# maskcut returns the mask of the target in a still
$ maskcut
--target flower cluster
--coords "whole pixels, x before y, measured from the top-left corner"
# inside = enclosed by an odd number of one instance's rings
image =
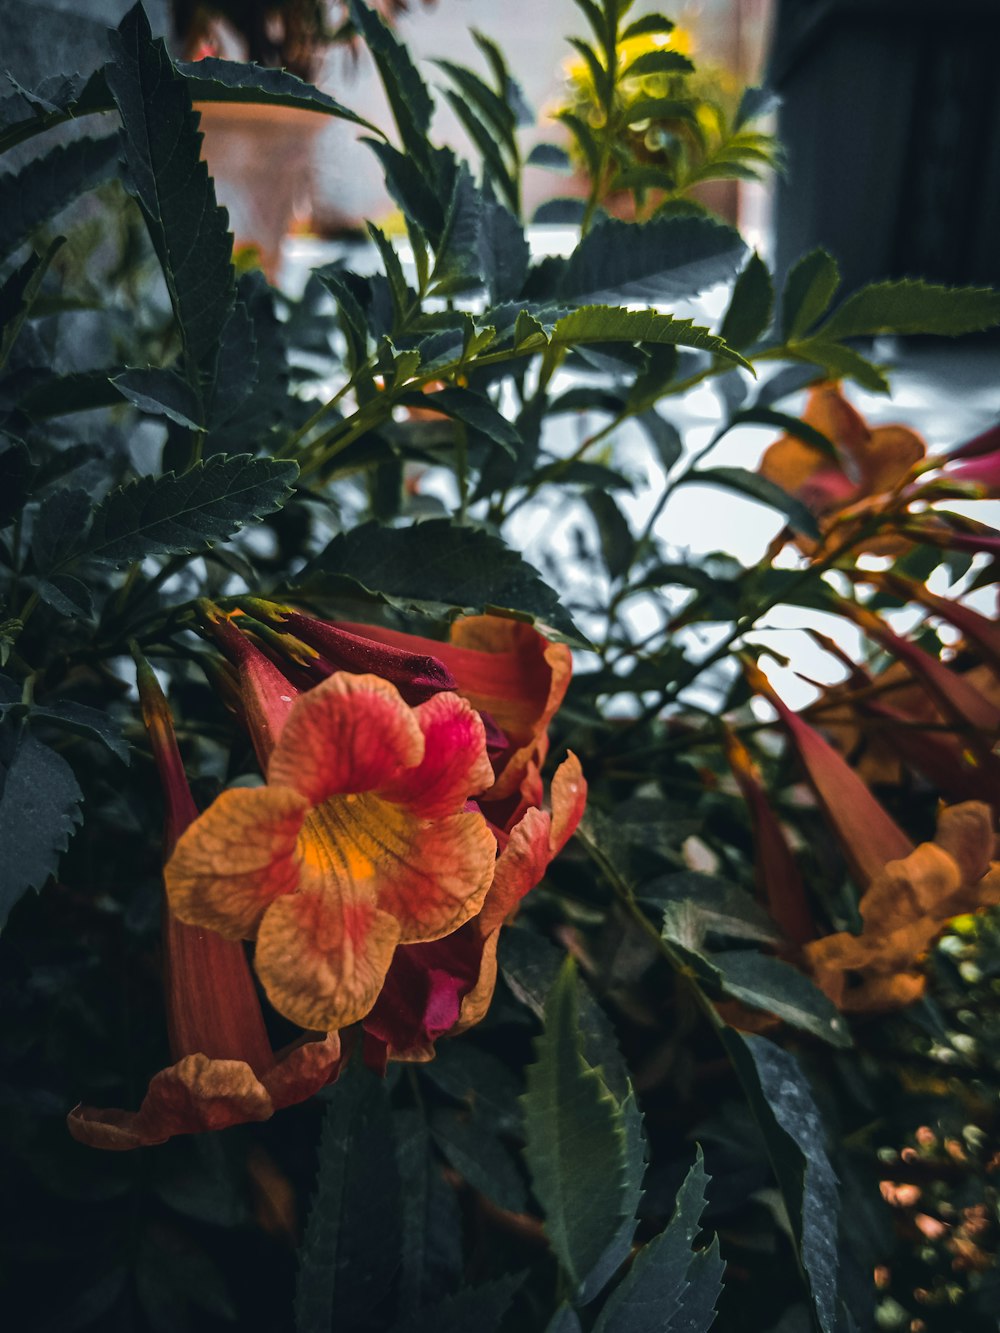
[[[271,604],[252,602],[251,613],[226,614],[206,605],[206,626],[229,660],[221,682],[251,737],[266,780],[262,785],[227,789],[199,816],[193,806],[161,693],[148,666],[140,668],[140,691],[167,799],[166,926],[168,1008],[176,1064],[155,1077],[138,1113],[77,1108],[69,1120],[74,1136],[96,1146],[125,1148],[186,1132],[268,1117],[276,1108],[306,1098],[340,1071],[342,1030],[362,1023],[366,1060],[383,1069],[388,1059],[429,1060],[439,1037],[465,1029],[483,1016],[493,995],[499,928],[573,833],[583,811],[587,787],[575,756],[564,759],[551,783],[551,813],[541,808],[548,725],[565,693],[571,668],[569,651],[519,622],[481,616],[457,622],[447,645],[372,627],[332,625]],[[307,1035],[280,1059],[271,1052],[242,941],[254,940],[253,969],[272,1007]]]

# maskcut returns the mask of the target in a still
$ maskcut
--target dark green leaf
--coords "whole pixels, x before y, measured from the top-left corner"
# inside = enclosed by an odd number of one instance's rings
[[[567,1304],[562,1304],[546,1327],[545,1333],[582,1333],[582,1328],[579,1317],[573,1308]]]
[[[62,563],[78,543],[89,521],[94,505],[90,492],[78,487],[58,489],[47,497],[39,509],[33,529],[31,549],[35,570],[46,575]]]
[[[360,0],[350,0],[349,7],[352,20],[373,56],[405,150],[426,168],[429,164],[428,132],[433,111],[432,99],[405,45],[398,40],[380,16]]]
[[[803,504],[774,483],[754,472],[736,467],[716,467],[696,470],[682,477],[678,484],[700,483],[717,486],[734,491],[766,505],[785,515],[791,527],[796,531],[815,539],[819,537],[819,530],[815,518]]]
[[[561,171],[570,171],[572,166],[571,160],[565,149],[558,145],[550,143],[540,143],[533,147],[526,160],[526,165],[546,168]]]
[[[635,548],[635,540],[627,520],[612,496],[601,490],[586,492],[584,498],[596,521],[601,541],[602,556],[609,575],[612,579],[621,578],[630,568]]]
[[[771,321],[774,302],[774,289],[770,272],[758,255],[754,252],[737,279],[731,300],[719,332],[729,346],[741,350],[752,344],[764,333]]]
[[[509,210],[475,185],[467,169],[463,165],[457,177],[434,272],[435,290],[443,292],[459,291],[478,285],[486,285],[491,303],[514,299],[522,289],[528,268],[529,250],[522,228]]]
[[[851,1040],[846,1024],[833,1004],[802,972],[778,959],[749,950],[713,953],[708,961],[720,976],[723,990],[727,995],[752,1007],[772,1013],[783,1020],[836,1046],[849,1048]]]
[[[417,224],[436,245],[444,226],[444,203],[435,186],[412,157],[379,140],[363,139],[380,160],[384,171],[387,189],[408,220]]]
[[[32,159],[18,171],[0,178],[0,258],[6,257],[26,241],[37,227],[51,219],[75,198],[111,178],[116,173],[119,146],[117,135],[111,135],[100,139],[83,138],[55,147],[43,156]]]
[[[574,964],[567,959],[546,1002],[546,1029],[537,1042],[538,1062],[528,1068],[525,1100],[526,1156],[536,1197],[542,1205],[549,1241],[575,1292],[583,1292],[590,1276],[620,1236],[623,1225],[635,1225],[629,1213],[639,1185],[629,1178],[630,1163],[624,1112],[598,1071],[588,1064],[582,1053]]]
[[[29,315],[39,294],[46,271],[53,258],[64,242],[64,237],[54,239],[43,257],[34,252],[21,265],[14,269],[0,287],[0,369],[5,364],[22,326]]]
[[[641,17],[628,24],[620,35],[620,40],[624,42],[635,37],[646,35],[665,35],[673,31],[675,25],[673,21],[661,14],[650,14]]]
[[[781,99],[770,89],[764,86],[750,86],[743,90],[734,123],[734,129],[739,130],[752,121],[769,114],[779,106]]]
[[[480,432],[514,456],[521,439],[515,425],[502,415],[485,395],[461,388],[448,387],[427,395],[417,393],[401,395],[398,400],[401,404],[441,412],[445,415],[465,423]]]
[[[180,425],[193,430],[203,429],[200,417],[202,409],[198,396],[185,380],[173,370],[154,368],[131,368],[113,377],[112,382],[122,395],[143,413],[156,416],[163,415]]]
[[[246,524],[280,508],[289,494],[298,472],[295,463],[258,459],[245,455],[217,455],[178,476],[171,473],[159,478],[142,477],[111,493],[98,508],[89,534],[83,544],[82,553],[117,564],[130,562],[155,554],[178,554],[195,552],[227,539]]]
[[[328,1333],[334,1318],[344,1328],[359,1327],[385,1296],[399,1264],[399,1180],[392,1145],[392,1119],[383,1082],[357,1061],[344,1073],[331,1092],[321,1134],[317,1184],[301,1248],[295,1299],[295,1333]]]
[[[192,100],[197,102],[253,103],[296,107],[345,120],[379,133],[376,127],[324,92],[297,77],[286,69],[268,68],[255,64],[209,57],[193,62],[176,62],[175,69],[186,79]]]
[[[30,495],[31,486],[36,470],[24,443],[18,440],[5,440],[0,436],[0,445],[6,446],[0,449],[0,527],[5,526],[20,514]]]
[[[8,719],[0,723],[0,928],[6,923],[9,912],[31,887],[39,891],[55,872],[60,858],[82,817],[79,806],[84,798],[69,765],[62,757],[34,737],[23,721]]]
[[[684,73],[690,73],[695,69],[691,60],[678,51],[662,49],[644,52],[622,71],[619,78],[626,79],[650,75]]]
[[[446,519],[435,519],[404,528],[384,528],[372,522],[336,536],[306,567],[296,581],[298,587],[348,588],[356,597],[358,589],[399,608],[440,614],[443,609],[477,614],[491,609],[539,621],[576,644],[585,643],[555,592],[546,586],[533,568],[495,536],[478,529],[457,525]]]
[[[792,1054],[764,1039],[727,1029],[720,1034],[743,1085],[755,1117],[762,1130],[786,1206],[822,1333],[835,1333],[837,1328],[838,1238],[839,1203],[837,1181],[826,1152],[824,1125],[806,1078]]]
[[[41,718],[63,729],[90,739],[97,739],[113,754],[125,764],[130,763],[130,750],[117,722],[105,712],[70,700],[59,700],[41,705],[33,704],[29,713],[32,719]]]
[[[401,1183],[401,1266],[399,1300],[401,1310],[414,1310],[437,1299],[446,1291],[456,1288],[462,1268],[462,1220],[455,1191],[443,1178],[442,1170],[431,1151],[428,1131],[422,1110],[405,1110],[394,1113],[396,1157]]]
[[[520,1092],[520,1081],[504,1062],[468,1042],[444,1042],[439,1044],[435,1059],[424,1066],[421,1072],[438,1088],[473,1111],[477,1121],[488,1124],[497,1132],[510,1133],[519,1130],[521,1118],[517,1100]]]
[[[707,1176],[699,1146],[694,1163],[679,1190],[669,1226],[641,1249],[624,1279],[612,1293],[593,1329],[597,1333],[707,1333],[714,1319],[714,1307],[722,1288],[723,1266],[717,1246],[693,1255],[692,1250],[706,1202]],[[701,1319],[691,1319],[697,1302]]]
[[[733,227],[705,218],[661,218],[639,225],[608,218],[596,223],[577,246],[567,264],[558,288],[558,298],[583,304],[660,303],[693,296],[713,284],[731,279],[747,247]]]
[[[687,947],[700,950],[708,932],[739,938],[777,944],[783,939],[769,915],[746,891],[724,879],[704,873],[681,871],[658,878],[642,886],[638,893],[642,901],[659,906],[664,912],[664,928],[671,937]]]
[[[850,378],[873,392],[886,393],[890,391],[889,382],[880,368],[850,347],[834,342],[827,342],[817,337],[797,343],[794,350],[794,357],[809,361],[823,368],[829,379]]]
[[[437,1304],[418,1311],[411,1311],[393,1328],[392,1333],[469,1333],[470,1328],[479,1333],[495,1333],[524,1279],[524,1275],[506,1275],[500,1278],[472,1287],[461,1287],[453,1294]]]
[[[470,1186],[484,1195],[500,1208],[518,1213],[527,1211],[527,1193],[524,1181],[511,1154],[499,1139],[474,1117],[469,1118],[458,1111],[438,1111],[432,1119],[431,1127],[434,1138],[445,1158]]]
[[[129,188],[141,206],[164,275],[183,344],[185,377],[201,401],[209,401],[221,337],[235,302],[235,278],[231,260],[232,241],[226,211],[218,206],[205,162],[199,160],[200,138],[186,80],[176,72],[162,40],[153,41],[145,14],[138,5],[127,14],[111,39],[114,57],[105,68],[105,76],[122,118]]]
[[[950,288],[913,279],[875,283],[848,297],[816,334],[822,341],[880,334],[910,334],[919,333],[953,336],[990,329],[1000,324],[1000,291],[971,287]]]
[[[122,372],[120,366],[106,369],[76,373],[43,379],[35,384],[19,399],[18,408],[37,422],[63,415],[106,407],[121,406],[121,395],[112,382],[112,377]]]
[[[785,283],[782,299],[782,333],[786,342],[798,341],[827,310],[839,283],[839,269],[833,257],[824,249],[818,249],[803,257],[790,271]]]
[[[514,142],[515,117],[507,101],[471,70],[447,60],[438,59],[433,62],[448,74],[451,79],[470,102],[476,106],[492,129],[493,133],[513,150]]]
[[[93,601],[90,591],[85,584],[75,577],[64,574],[54,574],[50,577],[38,579],[34,584],[40,598],[61,615],[70,618],[89,618],[93,613]]]
[[[208,405],[208,422],[213,431],[232,419],[236,415],[257,386],[260,370],[253,322],[247,304],[238,299],[223,329],[211,401]]]
[[[830,440],[818,430],[799,418],[765,407],[755,405],[750,408],[733,413],[727,424],[726,430],[743,425],[759,425],[777,429],[810,445],[832,459],[836,459],[836,452]]]
[[[518,211],[518,195],[517,182],[512,168],[508,167],[495,140],[495,132],[481,120],[471,106],[455,91],[448,89],[445,93],[446,99],[482,157],[487,180],[501,193],[508,207],[513,211]]]

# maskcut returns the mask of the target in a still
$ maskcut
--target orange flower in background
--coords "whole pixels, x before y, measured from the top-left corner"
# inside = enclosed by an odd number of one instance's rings
[[[843,1010],[872,1011],[900,1008],[922,996],[927,981],[918,964],[952,918],[1000,902],[1000,865],[992,861],[994,846],[993,821],[990,807],[976,801],[942,809],[934,841],[920,844],[906,858],[888,861],[858,903],[863,925],[859,935],[841,932],[805,945],[805,955],[818,986]]]
[[[177,1134],[202,1132],[269,1118],[278,1109],[307,1099],[337,1075],[342,1057],[337,1033],[317,1039],[304,1038],[278,1054],[273,1053],[242,944],[182,923],[167,909],[164,914],[165,985],[169,1039],[175,1063],[153,1077],[138,1112],[78,1106],[67,1117],[73,1137],[90,1146],[119,1150],[160,1143]],[[167,854],[197,816],[175,741],[169,709],[149,664],[139,662],[138,681],[144,717],[165,796],[165,849]]]
[[[825,538],[846,514],[862,516],[866,508],[884,503],[881,498],[900,487],[927,452],[922,438],[904,425],[890,425],[871,428],[843,396],[838,383],[822,383],[811,388],[802,420],[831,440],[835,456],[790,435],[782,436],[767,449],[758,468],[760,474],[800,500],[817,518]],[[867,550],[886,552],[899,548],[900,538],[893,535],[875,538],[865,546]],[[815,551],[815,545],[797,535],[796,541],[808,555]],[[849,538],[854,524],[838,533],[837,546]]]
[[[992,862],[994,846],[993,816],[989,806],[973,801],[942,810],[935,840],[915,847],[836,750],[782,702],[758,667],[748,664],[746,670],[751,687],[771,702],[801,762],[821,808],[840,845],[855,880],[864,890],[858,906],[863,925],[859,935],[844,931],[804,943],[803,959],[820,987],[841,1010],[882,1011],[907,1005],[924,993],[925,980],[919,964],[952,918],[1000,902],[1000,866]]]
[[[480,639],[501,643],[500,652],[453,646],[364,626],[329,624],[271,604],[247,601],[252,615],[207,610],[207,626],[238,671],[235,699],[267,775],[267,786],[226,791],[181,839],[165,873],[172,907],[181,918],[234,938],[256,938],[255,968],[274,1007],[303,1026],[333,1030],[364,1019],[370,1043],[399,1058],[430,1058],[434,1038],[480,1018],[492,991],[496,937],[503,920],[570,836],[582,812],[586,788],[574,756],[563,764],[553,780],[552,815],[542,813],[539,765],[547,746],[545,728],[565,690],[569,672],[569,650],[548,643],[529,626],[482,617],[513,629],[479,627]],[[302,694],[272,659],[277,655],[299,679],[321,679]],[[493,715],[480,716],[484,699],[492,705]]]

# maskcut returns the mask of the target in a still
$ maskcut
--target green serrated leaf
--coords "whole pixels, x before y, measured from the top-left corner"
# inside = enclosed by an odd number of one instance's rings
[[[818,321],[828,308],[840,281],[838,265],[832,256],[824,249],[818,249],[803,257],[789,272],[782,295],[782,331],[786,342],[796,342]]]
[[[635,550],[636,542],[627,520],[616,502],[611,495],[602,490],[594,490],[585,494],[584,498],[596,522],[601,541],[601,551],[609,576],[613,579],[622,577],[629,570]]]
[[[517,448],[522,442],[516,426],[501,414],[489,399],[484,395],[460,388],[447,387],[429,395],[415,393],[401,395],[398,401],[402,404],[440,412],[447,416],[467,424],[507,451],[512,457],[516,456]]]
[[[31,553],[35,570],[41,574],[46,574],[60,565],[78,543],[89,521],[94,505],[91,495],[82,488],[69,487],[57,490],[44,500],[37,513],[32,535]]]
[[[30,495],[31,487],[36,471],[26,445],[21,440],[0,438],[0,460],[0,527],[5,526],[21,513]]]
[[[600,1075],[583,1057],[578,1019],[575,966],[567,959],[547,1000],[545,1031],[536,1043],[538,1061],[527,1069],[524,1103],[526,1144],[525,1153],[535,1194],[544,1210],[546,1231],[555,1254],[576,1292],[580,1292],[627,1220],[626,1135],[623,1112]]]
[[[48,221],[77,197],[114,176],[117,171],[119,144],[116,134],[99,139],[83,138],[56,147],[30,161],[19,170],[0,178],[0,259],[9,255],[27,240],[35,228]]]
[[[739,1033],[727,1027],[720,1034],[747,1095],[753,1115],[760,1125],[788,1212],[800,1259],[822,1333],[837,1333],[837,1319],[839,1198],[837,1180],[826,1153],[824,1126],[808,1082],[793,1055],[761,1037]]]
[[[247,103],[296,107],[348,121],[380,134],[376,127],[326,93],[299,78],[285,69],[265,67],[252,63],[208,57],[194,62],[176,62],[175,69],[186,79],[193,102]]]
[[[295,1333],[329,1333],[334,1316],[345,1327],[360,1327],[382,1299],[399,1263],[399,1181],[392,1145],[392,1119],[383,1082],[357,1061],[344,1073],[332,1091],[321,1131],[317,1184],[301,1248],[295,1296]]]
[[[457,176],[433,275],[435,291],[446,293],[484,284],[487,289],[491,303],[513,299],[521,292],[527,272],[530,252],[522,227],[510,211],[475,185],[467,168],[463,166]]]
[[[816,337],[822,341],[880,334],[931,334],[939,336],[957,336],[996,327],[1000,322],[1000,291],[985,288],[967,287],[952,288],[928,283],[918,278],[874,283],[847,298],[817,332]]]
[[[664,928],[671,937],[686,947],[700,949],[708,931],[737,938],[756,940],[764,943],[779,944],[783,938],[768,914],[746,891],[722,878],[704,873],[684,871],[656,878],[643,886],[638,893],[641,900],[661,908],[664,913]],[[710,575],[705,575],[709,588],[712,581]]]
[[[105,77],[122,119],[129,188],[140,205],[164,275],[182,342],[185,379],[201,402],[210,401],[220,342],[235,302],[235,277],[231,262],[232,241],[226,211],[217,205],[213,183],[200,156],[200,138],[187,82],[175,69],[162,40],[153,41],[144,11],[138,5],[127,13],[111,40],[114,57],[105,68]]]
[[[24,721],[11,718],[0,721],[0,928],[5,924],[10,911],[30,888],[40,890],[57,869],[59,858],[82,819],[80,808],[83,796],[68,762],[33,736]]]
[[[49,578],[40,578],[31,582],[41,599],[61,615],[70,618],[90,618],[94,613],[92,594],[85,584],[75,577],[64,574],[54,574]]]
[[[837,457],[833,443],[818,430],[799,418],[763,406],[755,405],[749,408],[733,413],[727,424],[727,430],[743,425],[759,425],[777,429],[812,446],[826,456],[836,461]]]
[[[714,1319],[714,1307],[722,1288],[723,1264],[717,1250],[692,1253],[692,1246],[700,1228],[700,1219],[706,1205],[706,1191],[710,1178],[704,1170],[702,1151],[697,1147],[695,1160],[678,1192],[672,1218],[666,1229],[640,1250],[626,1276],[610,1296],[595,1325],[593,1333],[671,1333],[706,1333]],[[702,1301],[701,1319],[691,1319],[696,1284]],[[710,1303],[704,1302],[704,1295],[710,1296]]]
[[[54,256],[64,243],[64,238],[58,237],[52,242],[43,256],[33,252],[24,263],[14,269],[0,287],[0,370],[4,366],[25,321],[30,314],[39,295],[46,272]]]
[[[678,485],[696,483],[718,486],[736,492],[766,505],[785,515],[790,526],[796,531],[817,540],[820,534],[815,517],[802,503],[774,483],[750,470],[734,467],[712,467],[689,472],[679,479]]]
[[[557,320],[551,332],[551,345],[571,347],[596,342],[614,342],[679,345],[699,348],[752,370],[748,362],[716,336],[689,319],[678,320],[667,314],[644,310],[632,311],[617,306],[584,306]]]
[[[808,1031],[835,1046],[846,1048],[852,1044],[847,1026],[834,1005],[808,978],[795,968],[777,959],[748,949],[712,954],[708,961],[720,977],[724,992],[738,1001],[773,1014],[801,1030]]]
[[[130,368],[112,378],[112,382],[122,395],[143,413],[156,416],[165,416],[180,425],[193,430],[203,429],[200,419],[202,407],[198,396],[185,379],[172,370],[155,368]]]
[[[486,531],[452,523],[449,519],[434,519],[404,528],[385,528],[372,522],[336,536],[324,550],[309,563],[295,581],[302,590],[348,588],[355,597],[359,589],[373,598],[398,607],[438,615],[444,612],[480,613],[491,610],[535,621],[581,647],[585,642],[560,602],[558,594],[545,585],[535,570],[499,539]]]
[[[470,1185],[502,1209],[517,1213],[524,1213],[528,1207],[526,1186],[512,1155],[499,1139],[479,1119],[451,1110],[436,1112],[431,1121],[432,1134],[446,1160]]]
[[[42,705],[32,704],[29,715],[31,719],[39,718],[60,728],[89,739],[96,739],[127,766],[130,761],[130,749],[117,722],[105,712],[70,700],[57,700]]]
[[[880,368],[852,348],[838,343],[825,341],[817,337],[802,341],[795,345],[793,356],[797,359],[810,362],[821,367],[830,379],[852,379],[872,392],[890,393],[890,384]]]
[[[639,36],[650,35],[666,35],[673,31],[675,25],[673,21],[661,14],[650,14],[641,17],[628,24],[620,35],[620,40],[624,42]]]
[[[411,1311],[392,1329],[392,1333],[466,1333],[473,1327],[480,1333],[496,1333],[515,1295],[524,1282],[524,1274],[508,1275],[471,1287],[463,1286],[440,1302],[418,1311]]]
[[[623,80],[650,75],[689,73],[695,68],[691,60],[678,51],[662,49],[642,53],[622,71],[619,77]]]
[[[244,525],[279,509],[290,493],[298,471],[296,464],[243,455],[216,455],[182,474],[140,478],[112,492],[97,508],[91,528],[77,553],[121,565],[151,555],[193,553],[229,538]]]
[[[587,232],[567,262],[557,290],[558,299],[586,305],[638,303],[653,304],[691,297],[718,282],[727,281],[734,275],[747,247],[733,227],[705,218],[664,218],[642,224],[628,223],[612,218],[601,219]]]
[[[433,109],[432,99],[405,45],[399,41],[379,15],[360,0],[349,0],[349,9],[352,21],[374,58],[404,149],[426,168],[431,164],[428,136]]]
[[[751,345],[765,332],[770,323],[774,305],[774,287],[769,269],[755,251],[737,279],[731,300],[719,331],[720,336],[732,347],[741,350]]]

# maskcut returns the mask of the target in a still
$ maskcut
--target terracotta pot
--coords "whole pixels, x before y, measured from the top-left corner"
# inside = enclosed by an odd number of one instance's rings
[[[262,265],[269,279],[274,280],[280,262],[282,242],[298,209],[307,213],[309,204],[312,145],[322,120],[316,114],[297,108],[245,104],[197,103],[204,135],[203,155],[214,178],[218,200],[228,209],[236,246],[253,245],[260,253]]]

